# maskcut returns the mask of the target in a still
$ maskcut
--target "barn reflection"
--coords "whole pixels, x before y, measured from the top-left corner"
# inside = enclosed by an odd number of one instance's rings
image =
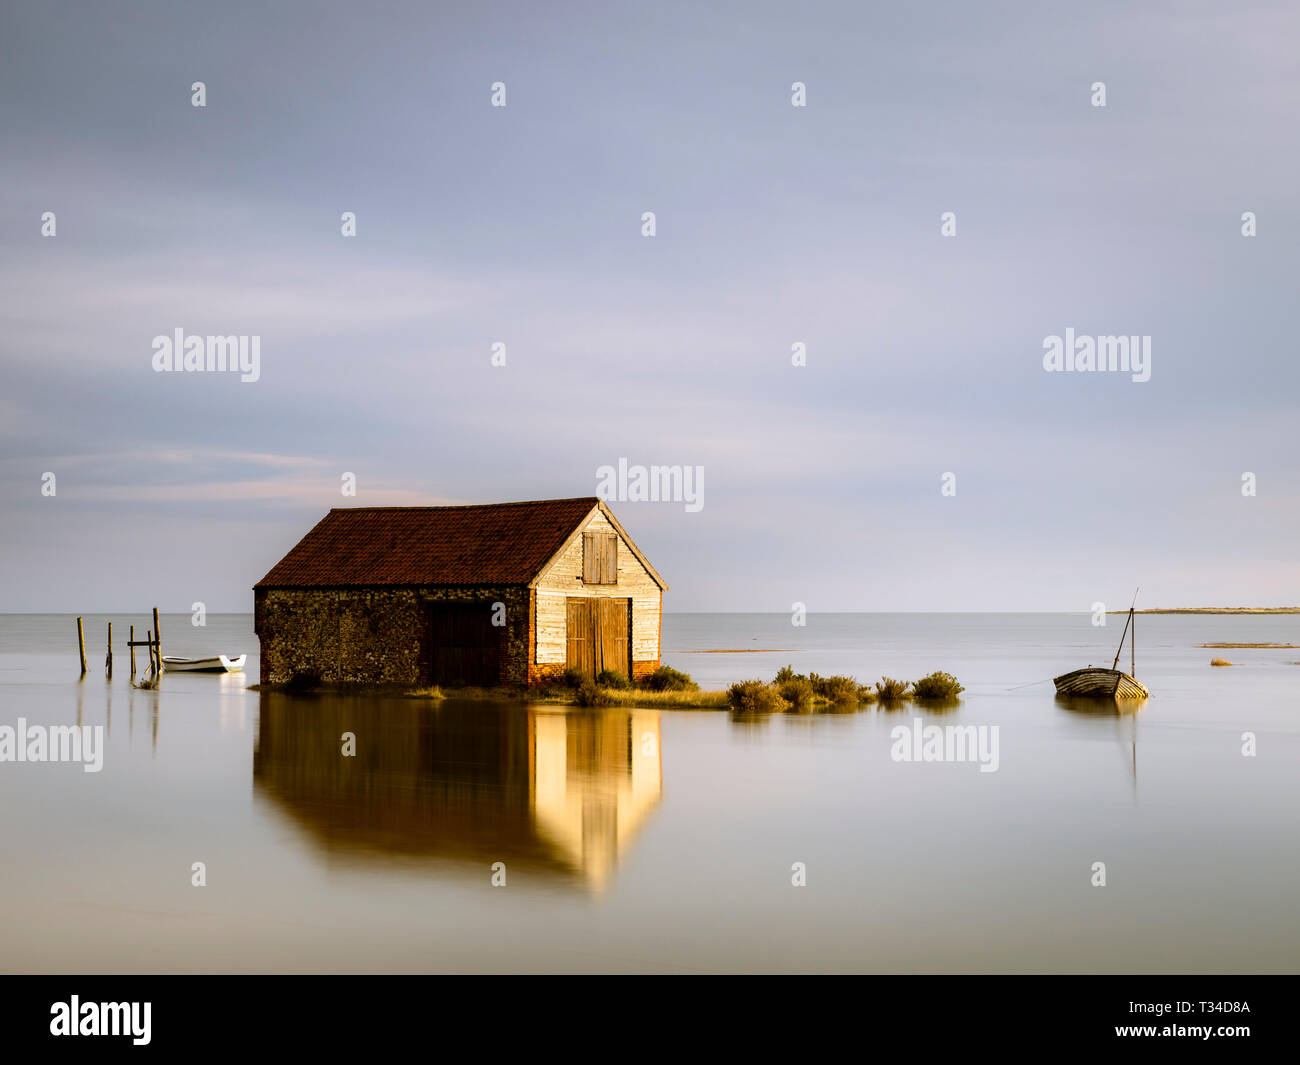
[[[607,883],[620,858],[659,801],[662,786],[658,711],[629,709],[583,710],[476,701],[430,703],[414,699],[262,693],[253,772],[256,789],[294,820],[329,860],[357,862],[420,860],[481,865],[485,885],[491,863],[505,861],[512,886],[542,877],[598,891]],[[345,733],[355,735],[355,756],[344,756]]]

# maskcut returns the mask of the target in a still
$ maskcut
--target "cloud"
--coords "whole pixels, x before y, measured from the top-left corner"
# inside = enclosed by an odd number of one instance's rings
[[[272,342],[303,344],[331,340],[336,347],[346,340],[353,352],[366,350],[366,339],[389,329],[432,324],[473,306],[491,305],[491,288],[449,278],[424,267],[383,266],[350,260],[344,255],[246,256],[234,253],[122,256],[107,261],[74,253],[38,270],[14,261],[0,268],[0,284],[8,294],[0,320],[6,339],[6,359],[41,365],[56,357],[59,367],[134,360],[147,367],[154,335],[169,335],[177,328],[201,335],[261,335],[265,351]]]
[[[706,509],[697,522],[634,508],[684,605],[702,588],[725,604],[780,599],[789,584],[813,585],[825,604],[1046,605],[1077,602],[1083,577],[1155,543],[1144,561],[1200,574],[1230,526],[1234,551],[1272,559],[1298,517],[1290,420],[1300,370],[1286,342],[1300,324],[1293,286],[1295,140],[1276,135],[1300,99],[1292,9],[1251,2],[1230,12],[950,5],[880,18],[851,5],[752,4],[745,14],[683,5],[577,14],[510,5],[493,15],[469,8],[432,15],[412,3],[382,21],[326,0],[306,26],[292,11],[168,9],[126,28],[106,9],[57,26],[42,7],[13,12],[0,54],[0,292],[0,482],[12,578],[25,583],[57,533],[73,568],[89,565],[64,503],[92,505],[103,541],[129,544],[140,528],[211,557],[225,551],[231,529],[260,540],[222,570],[240,588],[322,507],[342,504],[340,474],[358,474],[358,503],[502,500],[592,491],[597,466],[615,461],[706,466]],[[1066,328],[1153,336],[1154,374],[1148,385],[1044,375],[1040,340]],[[151,372],[151,338],[179,328],[196,335],[261,335],[261,380]],[[1232,509],[1240,470],[1265,473],[1254,510]],[[188,106],[192,68],[209,72],[209,108]],[[59,473],[58,507],[36,491],[43,470]],[[1100,78],[1111,88],[1105,111],[1088,106],[1088,85]],[[488,84],[508,80],[510,108],[488,107]],[[1258,210],[1261,236],[1243,240],[1236,219]],[[809,108],[789,108],[788,85],[808,82]],[[959,499],[941,500],[938,476],[958,473]],[[39,237],[41,211],[58,211],[59,236]],[[658,212],[659,236],[639,236],[641,211]],[[358,237],[339,235],[341,211],[358,212]],[[938,235],[944,210],[958,212],[958,236]],[[789,365],[794,341],[808,344],[807,367]],[[831,561],[802,549],[814,528]],[[490,365],[494,341],[508,345],[507,367]],[[1267,592],[1257,574],[1222,574]]]
[[[112,505],[122,511],[132,504],[168,504],[179,508],[187,504],[271,504],[288,509],[355,505],[451,505],[464,500],[448,499],[353,469],[343,470],[321,458],[226,450],[164,449],[156,451],[124,451],[50,457],[43,461],[57,472],[57,499],[64,502]],[[19,485],[31,487],[33,466],[29,460],[0,460],[0,483],[5,485],[13,503],[24,497],[29,507],[49,505],[35,490],[25,491]],[[343,473],[355,474],[359,488],[357,496],[342,496]]]

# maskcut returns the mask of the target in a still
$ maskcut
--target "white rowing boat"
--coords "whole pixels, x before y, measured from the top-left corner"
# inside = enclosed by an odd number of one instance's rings
[[[166,656],[162,659],[165,670],[175,672],[200,672],[233,673],[242,671],[247,657],[245,653],[233,658],[223,655],[218,655],[213,657],[196,659]]]

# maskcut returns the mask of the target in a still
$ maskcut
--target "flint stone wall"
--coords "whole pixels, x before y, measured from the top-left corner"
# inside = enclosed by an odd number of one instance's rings
[[[501,681],[507,685],[527,684],[530,646],[529,589],[521,587],[474,587],[335,589],[258,589],[255,594],[255,631],[260,641],[260,681],[272,684],[307,682],[334,684],[429,686],[432,666],[430,605],[436,602],[481,602],[487,610],[495,601],[506,604],[506,622],[501,654]]]

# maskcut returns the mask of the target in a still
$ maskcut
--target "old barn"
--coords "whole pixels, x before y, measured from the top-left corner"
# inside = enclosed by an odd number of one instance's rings
[[[461,685],[534,684],[556,679],[570,666],[592,677],[608,669],[639,679],[659,667],[663,581],[601,499],[581,498],[469,506],[333,508],[254,588],[262,683],[322,682],[329,684]]]

